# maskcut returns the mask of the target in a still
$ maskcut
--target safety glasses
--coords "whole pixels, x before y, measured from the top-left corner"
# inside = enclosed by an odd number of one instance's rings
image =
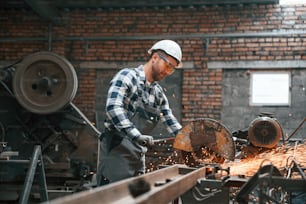
[[[166,71],[168,74],[172,74],[176,69],[176,66],[171,63],[164,55],[158,52],[157,53],[159,57],[160,58],[164,61],[166,62]]]

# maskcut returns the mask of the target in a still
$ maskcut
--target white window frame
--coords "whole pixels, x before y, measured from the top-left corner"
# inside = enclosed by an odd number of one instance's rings
[[[249,101],[251,106],[290,106],[291,100],[291,76],[290,72],[284,72],[267,71],[263,72],[255,72],[251,73],[250,82],[250,99]]]
[[[303,0],[280,0],[279,3],[281,5],[300,5],[298,4],[302,5],[306,2]]]

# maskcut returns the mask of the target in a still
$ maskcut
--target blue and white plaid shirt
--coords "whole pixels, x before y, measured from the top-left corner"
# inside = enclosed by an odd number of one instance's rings
[[[173,114],[169,106],[169,102],[160,85],[156,82],[150,84],[146,81],[143,67],[142,65],[135,69],[126,68],[119,71],[111,81],[110,86],[108,93],[108,97],[106,103],[106,119],[104,124],[107,129],[111,130],[115,129],[126,134],[132,139],[141,135],[140,131],[139,131],[131,121],[131,119],[136,112],[138,95],[139,91],[137,89],[138,87],[142,87],[143,100],[152,107],[160,110],[160,118],[164,125],[165,124],[168,132],[174,136],[175,136],[182,127]]]

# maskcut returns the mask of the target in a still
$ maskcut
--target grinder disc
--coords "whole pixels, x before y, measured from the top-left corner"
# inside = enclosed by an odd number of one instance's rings
[[[224,125],[217,121],[209,118],[204,118],[202,119],[198,119],[191,122],[180,130],[176,137],[173,145],[175,149],[183,150],[182,151],[183,158],[184,157],[188,156],[189,153],[193,158],[198,158],[198,163],[203,163],[199,160],[203,160],[212,156],[213,160],[219,161],[218,163],[222,162],[226,159],[230,160],[234,160],[235,154],[235,145],[232,136],[230,132]],[[223,160],[219,158],[223,158]]]

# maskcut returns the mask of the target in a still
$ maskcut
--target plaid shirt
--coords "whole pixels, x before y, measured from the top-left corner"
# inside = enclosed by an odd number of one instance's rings
[[[141,87],[142,96],[144,103],[148,104],[152,107],[160,110],[160,118],[162,122],[166,125],[167,131],[171,134],[175,136],[182,127],[173,114],[169,106],[167,98],[162,89],[160,85],[156,82],[150,84],[146,81],[143,67],[142,65],[135,69],[125,68],[118,72],[112,80],[110,86],[108,93],[108,97],[106,103],[106,119],[104,124],[107,129],[111,130],[115,129],[127,135],[132,139],[141,135],[140,132],[130,120],[136,112],[137,106],[137,101],[139,92],[138,87]]]

